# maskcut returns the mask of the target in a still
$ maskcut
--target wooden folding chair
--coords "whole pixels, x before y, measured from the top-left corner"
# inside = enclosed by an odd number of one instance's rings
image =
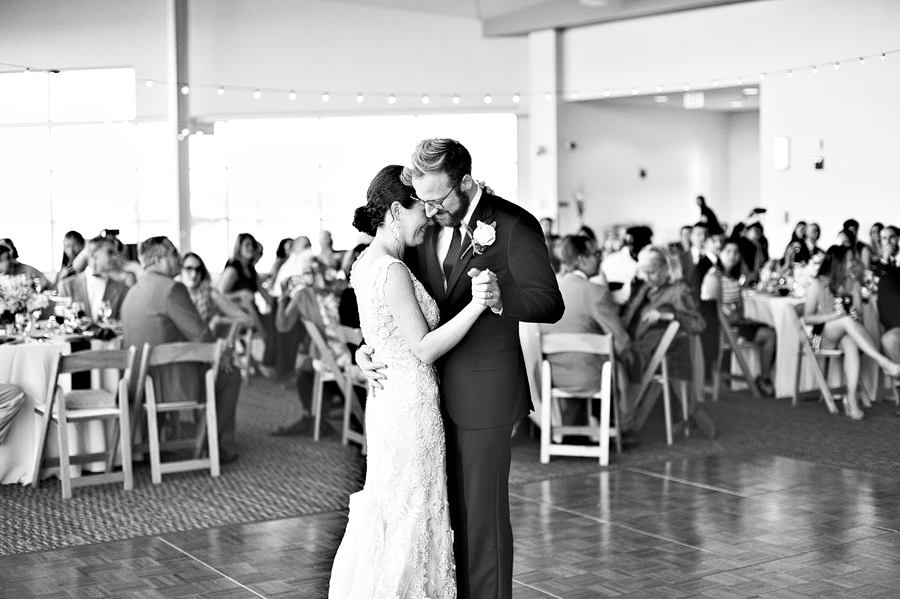
[[[250,350],[253,332],[253,326],[228,317],[217,317],[213,331],[216,337],[225,341],[225,346],[233,348],[236,361],[241,373],[242,382],[245,386],[250,383],[251,360],[251,354]]]
[[[611,437],[616,440],[617,453],[621,453],[621,436],[618,426],[620,418],[615,392],[614,359],[615,355],[612,336],[608,334],[549,333],[541,335],[541,349],[543,357],[541,379],[541,463],[549,463],[551,455],[598,457],[601,466],[609,465],[609,444]],[[594,355],[597,360],[606,360],[602,367],[600,388],[587,393],[569,393],[554,386],[552,365],[547,356],[560,353],[582,353]],[[557,400],[564,399],[583,399],[588,401],[588,420],[590,420],[590,402],[595,399],[602,401],[599,424],[563,425]],[[582,435],[593,439],[597,444],[571,444],[563,442],[563,435]],[[616,426],[611,426],[611,414],[615,415]]]
[[[32,484],[35,488],[40,485],[42,468],[59,466],[63,500],[72,497],[72,488],[123,481],[126,492],[132,490],[133,486],[129,388],[129,381],[134,367],[135,347],[125,350],[86,350],[67,355],[60,354],[53,364],[44,403],[35,407],[35,412],[43,416],[34,461]],[[68,440],[68,423],[88,422],[92,420],[116,422],[108,439],[106,452],[70,455]],[[94,371],[115,370],[121,372],[115,392],[99,389],[80,389],[64,393],[58,382],[59,375]],[[70,465],[96,462],[105,459],[105,473],[87,475],[71,478]],[[57,424],[59,458],[46,458],[44,454],[51,422]],[[122,470],[114,473],[117,439],[121,450]]]
[[[138,392],[143,398],[143,407],[147,414],[147,426],[148,446],[151,462],[151,476],[153,484],[160,484],[162,473],[179,472],[209,468],[211,476],[218,477],[220,473],[217,418],[215,394],[216,378],[225,341],[220,340],[214,343],[182,342],[167,343],[154,346],[145,343],[141,361]],[[178,364],[199,364],[207,366],[204,378],[205,393],[203,399],[193,398],[168,398],[160,397],[154,385],[150,369]],[[173,413],[184,411],[204,412],[206,419],[199,422],[193,439],[168,441],[163,445],[160,440],[159,414]],[[193,449],[193,458],[161,462],[161,452],[163,448],[170,450]],[[201,457],[205,444],[208,450],[207,457]]]
[[[798,304],[795,310],[786,310],[788,316],[796,330],[798,338],[798,363],[795,373],[794,388],[792,400],[792,406],[797,407],[800,394],[800,383],[804,358],[809,358],[807,362],[812,370],[818,390],[828,409],[831,414],[838,414],[834,399],[834,393],[840,391],[842,387],[832,388],[828,382],[828,371],[832,360],[843,358],[843,351],[839,349],[826,349],[814,350],[807,335],[802,317],[804,308],[803,304]]]
[[[721,333],[721,340],[718,354],[713,366],[711,395],[713,401],[718,401],[723,378],[728,382],[735,380],[744,382],[749,388],[754,399],[761,400],[761,396],[756,384],[744,352],[749,351],[759,351],[759,344],[752,341],[742,340],[738,335],[736,329],[729,324],[727,317],[722,310],[717,309]],[[728,371],[722,372],[723,361],[726,354],[734,355],[738,363],[740,374],[733,374],[730,370],[730,361],[724,364]]]
[[[673,427],[671,409],[671,393],[667,359],[666,355],[680,328],[680,324],[673,320],[668,325],[642,376],[634,401],[639,406],[635,418],[634,429],[639,430],[643,427],[659,396],[660,389],[663,396],[667,445],[673,445]],[[680,397],[684,424],[688,419],[688,395],[687,382],[683,382]],[[698,351],[692,351],[692,361],[696,361]],[[642,404],[641,400],[647,392],[652,393]],[[654,384],[659,386],[651,389]]]
[[[317,324],[305,318],[300,318],[311,340],[312,365],[314,373],[312,407],[314,419],[314,440],[319,441],[322,416],[324,387],[326,382],[335,382],[344,398],[342,445],[346,445],[351,441],[360,444],[364,456],[367,450],[365,435],[365,421],[364,412],[355,393],[355,387],[367,389],[368,384],[360,369],[347,361],[348,365],[342,368],[336,355],[325,339],[325,334]],[[352,430],[350,426],[350,415],[355,415],[363,428],[362,434]],[[361,332],[358,336],[354,333],[337,331],[341,339],[345,344],[348,337],[356,338],[358,343],[361,339]]]

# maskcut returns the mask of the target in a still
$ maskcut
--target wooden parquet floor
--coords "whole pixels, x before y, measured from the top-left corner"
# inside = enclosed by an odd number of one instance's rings
[[[738,457],[728,455],[670,460],[653,467],[598,469],[592,474],[553,478],[511,486],[511,503],[516,545],[514,598],[518,599],[582,599],[606,597],[652,599],[707,598],[900,598],[900,479],[835,468],[778,456]],[[337,511],[307,516],[0,557],[0,599],[45,598],[326,598],[330,564],[345,526],[347,512]]]

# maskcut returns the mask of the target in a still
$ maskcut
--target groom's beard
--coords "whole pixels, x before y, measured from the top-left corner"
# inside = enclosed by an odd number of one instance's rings
[[[453,211],[443,211],[436,214],[433,219],[438,225],[446,227],[454,227],[461,222],[468,210],[471,203],[471,199],[468,194],[459,190],[454,192],[459,200],[459,205],[457,209]]]

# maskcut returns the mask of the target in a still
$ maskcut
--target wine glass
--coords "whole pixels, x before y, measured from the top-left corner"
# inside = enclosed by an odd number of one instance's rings
[[[98,312],[99,321],[104,325],[107,325],[112,314],[112,309],[111,302],[107,300],[103,300],[100,305]]]

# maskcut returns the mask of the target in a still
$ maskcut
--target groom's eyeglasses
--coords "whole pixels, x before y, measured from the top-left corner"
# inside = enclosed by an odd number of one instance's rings
[[[452,193],[458,184],[459,183],[454,184],[443,198],[439,200],[423,200],[419,198],[414,194],[410,196],[412,200],[426,207],[430,207],[437,211],[444,211],[443,203]]]

